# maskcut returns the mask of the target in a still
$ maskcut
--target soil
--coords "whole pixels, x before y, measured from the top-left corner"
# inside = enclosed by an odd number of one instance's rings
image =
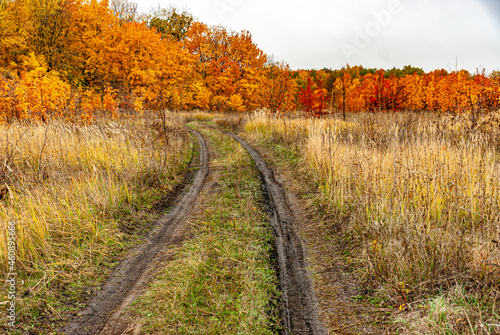
[[[122,261],[113,272],[97,295],[93,297],[86,308],[67,325],[59,331],[63,334],[109,334],[110,329],[116,330],[121,327],[117,322],[117,317],[143,290],[147,284],[154,268],[154,260],[161,251],[169,246],[174,246],[180,243],[181,236],[178,232],[181,222],[189,215],[197,200],[199,194],[205,183],[209,170],[209,156],[207,146],[202,136],[194,131],[200,145],[200,166],[189,189],[182,197],[175,208],[168,214],[156,222],[155,228],[148,241],[134,249],[129,256]],[[122,333],[128,332],[124,328]],[[136,333],[133,328],[131,333]]]

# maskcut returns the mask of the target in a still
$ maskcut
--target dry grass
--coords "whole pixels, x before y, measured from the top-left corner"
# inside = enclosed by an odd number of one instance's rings
[[[6,239],[7,223],[14,222],[17,229],[16,271],[25,279],[38,280],[29,287],[29,296],[39,296],[41,300],[49,283],[77,276],[93,275],[96,264],[119,251],[122,244],[121,219],[145,206],[149,206],[172,188],[175,183],[180,180],[189,158],[189,137],[179,118],[171,115],[153,123],[154,117],[150,115],[144,117],[130,118],[122,122],[99,120],[93,125],[83,126],[60,123],[42,124],[16,124],[0,127],[0,183],[8,185],[8,196],[0,202],[0,278],[4,279],[8,270],[7,258],[8,244]]]
[[[438,118],[432,115],[403,114],[360,114],[351,116],[346,122],[333,118],[324,120],[276,119],[260,114],[253,116],[244,128],[259,139],[293,148],[304,158],[303,168],[317,183],[323,205],[334,219],[329,230],[340,236],[368,289],[372,289],[372,295],[393,306],[415,310],[417,306],[414,302],[441,296],[458,285],[465,291],[464,313],[456,313],[459,320],[466,313],[469,319],[465,329],[473,333],[481,324],[498,323],[498,298],[500,291],[500,215],[500,180],[499,131],[495,124],[495,115],[483,121],[478,129],[470,129],[466,118]],[[444,328],[437,323],[433,329],[439,334]],[[451,305],[452,298],[443,298],[441,303]]]
[[[194,111],[190,112],[186,112],[180,113],[180,115],[185,122],[187,123],[195,121],[211,121],[215,118],[221,117],[224,115],[220,114],[216,114],[202,111]]]

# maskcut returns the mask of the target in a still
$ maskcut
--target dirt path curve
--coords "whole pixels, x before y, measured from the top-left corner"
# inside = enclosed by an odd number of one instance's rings
[[[194,131],[200,145],[200,167],[189,190],[182,198],[176,207],[168,214],[158,221],[149,241],[140,246],[117,267],[102,289],[91,301],[84,311],[60,331],[64,334],[99,334],[102,330],[110,317],[119,307],[129,294],[140,281],[142,276],[146,273],[150,264],[164,247],[171,243],[176,229],[180,223],[189,215],[195,204],[209,172],[209,157],[206,142],[200,134]]]
[[[295,231],[295,218],[287,202],[284,189],[276,180],[272,171],[258,152],[239,137],[227,133],[244,146],[252,157],[262,175],[264,182],[266,197],[271,214],[271,225],[275,239],[279,274],[283,305],[283,319],[284,333],[292,335],[329,334],[320,321],[316,297],[312,287],[312,282],[307,273],[305,252],[301,241]]]

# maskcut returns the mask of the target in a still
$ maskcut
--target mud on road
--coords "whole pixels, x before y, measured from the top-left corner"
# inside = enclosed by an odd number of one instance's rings
[[[142,277],[148,272],[148,268],[161,250],[173,242],[176,230],[182,221],[189,215],[195,204],[209,172],[209,157],[206,142],[200,134],[193,131],[199,143],[200,150],[200,166],[188,191],[180,200],[177,206],[168,214],[156,222],[153,232],[147,242],[139,246],[117,266],[103,287],[83,311],[66,326],[59,331],[63,334],[74,335],[100,334],[114,312],[119,309],[124,300],[130,300],[130,294],[141,281]]]
[[[280,183],[276,181],[274,174],[260,154],[252,147],[240,138],[234,135],[226,133],[242,144],[252,157],[261,174],[264,185],[264,191],[270,216],[270,224],[274,234],[280,283],[282,294],[283,322],[284,334],[296,335],[329,334],[320,320],[316,297],[313,289],[312,282],[307,272],[305,251],[301,241],[295,230],[295,218],[286,200],[285,192]]]

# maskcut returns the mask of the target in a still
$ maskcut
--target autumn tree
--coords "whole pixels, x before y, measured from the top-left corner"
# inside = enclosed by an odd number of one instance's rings
[[[397,76],[393,74],[386,79],[388,84],[387,92],[385,92],[385,104],[384,108],[387,110],[396,111],[400,111],[405,109],[407,98],[407,93],[405,90],[404,82],[401,77]]]
[[[407,75],[402,78],[402,84],[404,87],[406,97],[406,104],[405,108],[409,110],[416,111],[422,111],[427,109],[427,106],[425,98],[426,94],[426,86],[425,75],[415,73],[411,75]]]
[[[457,110],[459,112],[466,112],[471,122],[471,129],[475,129],[478,125],[480,117],[493,111],[498,108],[499,104],[500,94],[498,88],[491,79],[486,76],[484,70],[481,74],[479,72],[474,75],[460,71],[457,75],[458,79],[454,81],[461,104]]]
[[[7,63],[8,65],[7,59],[9,54],[10,44],[7,39],[9,38],[10,30],[12,24],[8,15],[8,8],[6,0],[0,0],[0,67],[4,67]]]
[[[20,115],[18,113],[17,104],[15,100],[15,96],[16,94],[15,90],[16,86],[16,82],[5,74],[0,73],[0,123],[10,122],[16,119],[20,119]]]
[[[35,55],[31,54],[24,63],[25,70],[18,76],[13,75],[7,76],[0,74],[0,122],[9,122],[27,119],[47,122],[51,119],[60,119],[73,122],[90,122],[95,111],[112,107],[114,102],[105,94],[104,99],[90,91],[84,92],[71,86],[68,82],[62,79],[56,71],[49,71],[37,61]]]
[[[306,87],[300,89],[299,99],[300,103],[304,109],[305,112],[310,116],[312,116],[314,112],[314,97],[313,82],[311,78],[308,78],[307,81]]]
[[[386,78],[384,70],[379,70],[373,75],[368,73],[363,79],[363,84],[371,93],[365,93],[365,95],[368,99],[368,108],[372,111],[402,110],[405,106],[404,105],[406,98],[403,83],[399,77],[397,77],[393,74],[388,78]]]
[[[189,28],[193,22],[194,18],[191,13],[185,10],[180,10],[173,6],[166,8],[160,8],[155,9],[149,14],[148,21],[148,27],[156,29],[160,33],[162,34],[163,38],[173,38],[179,41],[184,39]]]
[[[209,94],[208,90],[203,83],[200,76],[195,71],[195,57],[188,52],[181,44],[176,41],[170,40],[166,41],[162,40],[162,48],[159,53],[155,54],[155,60],[159,65],[154,80],[147,83],[143,88],[148,108],[157,110],[166,109],[174,109],[174,110],[199,108],[206,109],[209,107]]]
[[[293,110],[295,106],[295,95],[297,88],[296,82],[292,77],[289,65],[282,61],[280,62],[268,62],[264,68],[264,75],[262,85],[262,92],[261,96],[262,106],[268,108],[273,114],[278,115],[282,114],[287,111]]]
[[[333,92],[335,82],[346,73],[348,73],[353,81],[361,76],[360,73],[365,69],[361,66],[351,66],[347,64],[340,69],[326,71],[327,76],[324,81],[325,83],[324,85],[328,92]],[[334,107],[336,106],[331,106]]]
[[[308,70],[305,70],[301,69],[303,70],[298,70],[294,71],[292,76],[296,81],[297,85],[302,89],[306,88],[307,85],[310,78],[311,78],[310,74]]]
[[[114,114],[118,107],[125,109],[176,109],[209,108],[210,94],[200,75],[195,70],[195,58],[178,39],[163,35],[155,28],[150,28],[146,22],[139,22],[134,4],[126,0],[114,1],[110,4],[105,0],[15,0],[0,3],[0,47],[0,113],[3,120],[32,118],[44,121],[51,117],[67,117],[70,110],[89,120],[96,110],[107,110]],[[238,101],[232,97],[230,101],[236,105]]]
[[[31,22],[29,9],[26,1],[10,1],[2,0],[0,3],[0,68],[12,68],[21,63],[29,54],[31,50],[28,41],[31,35],[33,26]]]
[[[206,108],[207,93],[194,70],[194,56],[175,38],[162,34],[155,28],[149,28],[151,22],[124,21],[103,1],[92,1],[82,4],[82,9],[75,14],[74,24],[71,32],[73,42],[72,47],[77,59],[78,70],[71,75],[77,83],[96,88],[103,93],[108,84],[116,90],[122,101],[121,105],[127,108],[138,106],[154,109],[178,109],[199,107]],[[170,32],[176,30],[168,28]]]
[[[186,49],[196,57],[195,71],[200,76],[209,92],[209,106],[210,110],[227,111],[242,111],[255,109],[259,106],[260,96],[260,90],[263,78],[262,72],[267,59],[266,55],[262,52],[252,40],[251,33],[244,31],[238,33],[219,26],[211,27],[195,21],[191,26],[184,41]]]
[[[115,17],[117,17],[121,25],[122,24],[128,22],[133,22],[138,20],[139,16],[138,7],[138,3],[127,0],[112,0],[109,2],[109,6],[113,13]]]
[[[353,110],[351,98],[352,93],[359,83],[358,79],[353,79],[347,68],[341,70],[342,75],[338,77],[333,84],[332,93],[332,105],[342,111],[343,117],[345,121],[346,118],[346,112]]]
[[[299,99],[300,103],[303,107],[307,115],[311,117],[321,117],[324,113],[327,106],[327,91],[323,87],[323,83],[319,77],[315,83],[312,78],[308,76],[306,87],[301,89],[299,95]]]
[[[30,20],[32,24],[32,31],[28,40],[35,54],[43,57],[49,69],[63,70],[66,65],[69,48],[68,32],[72,24],[72,15],[76,8],[76,3],[72,0],[31,0],[26,2],[29,9]]]
[[[500,86],[500,71],[496,70],[493,70],[489,76],[489,80],[490,79],[496,84],[494,85]]]

